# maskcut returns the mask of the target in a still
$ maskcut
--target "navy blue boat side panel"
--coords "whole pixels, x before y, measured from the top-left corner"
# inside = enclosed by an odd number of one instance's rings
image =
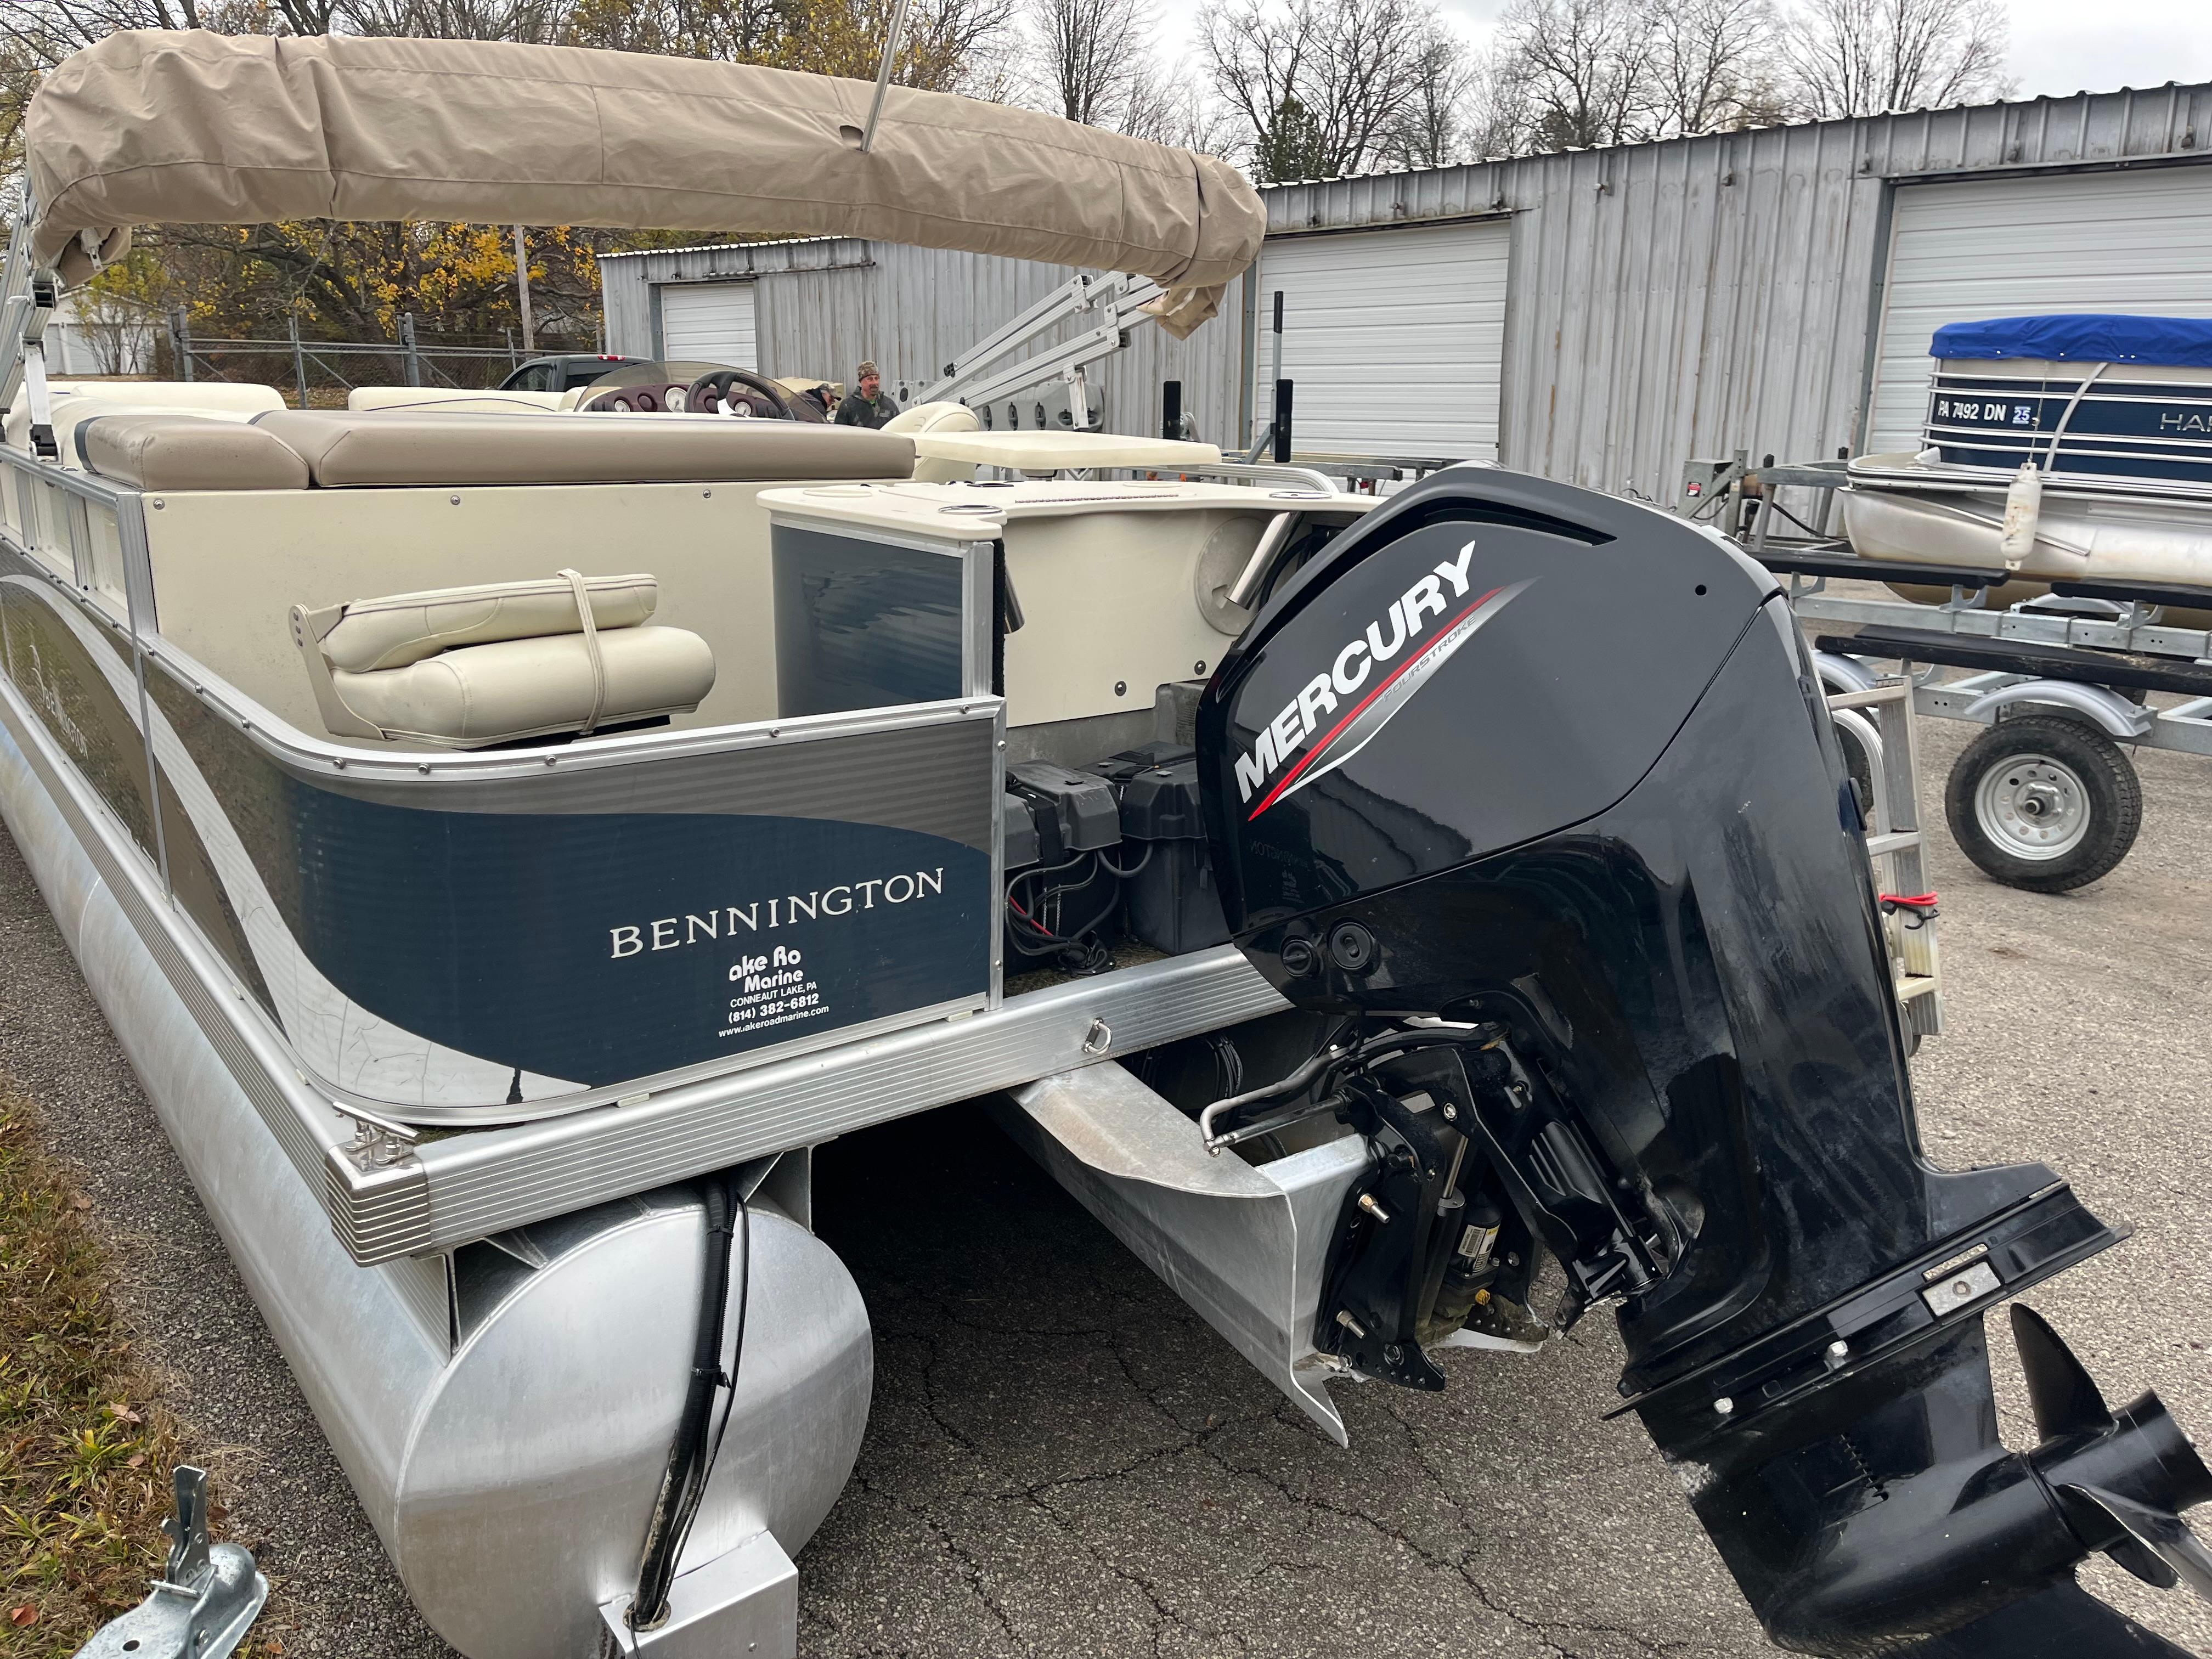
[[[2026,461],[2051,474],[2142,479],[2184,483],[2212,483],[2212,386],[2112,376],[2002,377],[1984,373],[1960,374],[1940,369],[1932,380],[1924,439],[1948,465],[2014,471]]]
[[[872,825],[810,818],[625,813],[536,815],[438,812],[354,800],[291,779],[287,788],[295,898],[285,918],[329,980],[362,1006],[436,1043],[529,1072],[601,1086],[985,992],[988,982],[989,855],[939,837]]]
[[[138,725],[86,646],[47,598],[43,583],[0,582],[0,666],[30,704],[42,726],[129,832],[149,866],[158,866],[143,739]],[[160,774],[161,827],[172,894],[243,988],[273,1017],[276,1010],[234,906],[169,776]],[[128,638],[118,635],[110,641],[112,672],[128,676]]]

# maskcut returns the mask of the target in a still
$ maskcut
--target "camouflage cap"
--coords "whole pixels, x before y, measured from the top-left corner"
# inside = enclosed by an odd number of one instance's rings
[[[879,371],[876,363],[872,361],[864,361],[859,364],[856,373],[856,378],[865,378],[872,374],[879,375]]]

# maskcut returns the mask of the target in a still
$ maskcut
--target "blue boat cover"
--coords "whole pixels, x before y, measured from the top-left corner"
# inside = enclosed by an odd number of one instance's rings
[[[2121,314],[2062,313],[1948,324],[1936,330],[1930,355],[1938,359],[1995,359],[2023,358],[2098,362],[2134,362],[2173,366],[2212,367],[2212,319]]]

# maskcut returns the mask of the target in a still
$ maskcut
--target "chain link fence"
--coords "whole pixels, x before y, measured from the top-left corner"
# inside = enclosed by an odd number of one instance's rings
[[[496,337],[418,331],[412,313],[402,314],[396,337],[388,341],[333,341],[303,336],[295,317],[255,337],[196,336],[185,313],[178,310],[166,319],[166,364],[157,363],[155,371],[168,379],[265,384],[285,389],[298,407],[343,407],[348,392],[357,386],[401,386],[477,390],[496,387],[523,363],[538,356],[597,352],[598,341],[540,331],[527,348],[510,330]]]

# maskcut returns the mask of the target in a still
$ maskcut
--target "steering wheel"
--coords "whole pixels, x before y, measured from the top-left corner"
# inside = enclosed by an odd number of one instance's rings
[[[629,385],[600,392],[585,400],[580,412],[648,413],[659,412],[684,412],[690,406],[690,388],[682,383]]]
[[[713,371],[694,381],[687,390],[682,407],[692,413],[723,413],[743,417],[793,420],[804,419],[794,407],[794,400],[775,382],[752,372],[733,368]]]

